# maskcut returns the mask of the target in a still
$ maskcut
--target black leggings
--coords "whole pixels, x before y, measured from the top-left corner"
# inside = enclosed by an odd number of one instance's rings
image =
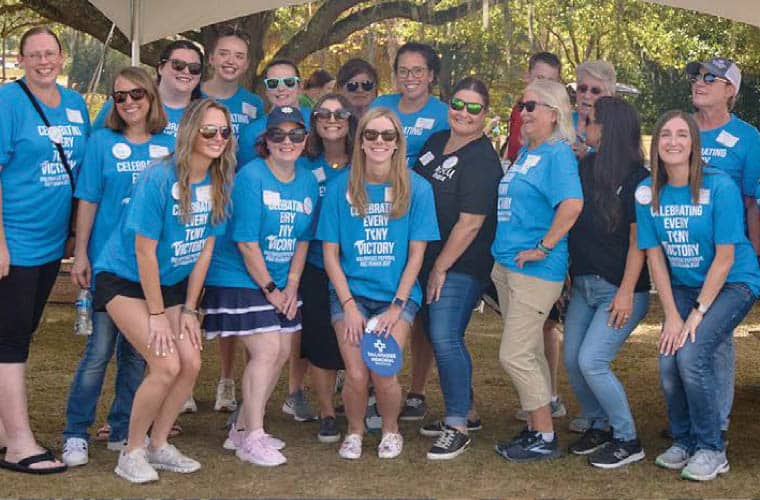
[[[37,266],[10,266],[9,275],[0,280],[0,363],[25,363],[28,358],[32,336],[38,325],[48,298],[57,277],[60,265],[60,259]]]

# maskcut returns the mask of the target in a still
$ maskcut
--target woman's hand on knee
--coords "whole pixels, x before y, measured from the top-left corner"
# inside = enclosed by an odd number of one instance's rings
[[[352,301],[346,305],[344,310],[345,314],[344,321],[344,338],[350,345],[359,345],[366,325],[366,319],[356,305]]]
[[[676,317],[668,317],[666,316],[660,338],[659,343],[659,353],[665,355],[674,355],[678,349],[682,344],[680,343],[682,330],[684,326],[684,323],[680,316]]]
[[[174,353],[174,333],[172,329],[166,313],[161,313],[160,315],[149,315],[149,337],[147,347],[155,352],[156,356],[166,357],[169,353]]]
[[[183,310],[180,315],[179,340],[183,340],[185,335],[187,335],[191,343],[196,349],[201,350],[203,349],[202,344],[200,324],[195,311],[189,310]]]

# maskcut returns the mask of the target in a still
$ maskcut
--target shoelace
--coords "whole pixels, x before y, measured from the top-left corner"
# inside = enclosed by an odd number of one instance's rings
[[[456,436],[456,431],[452,429],[447,428],[438,438],[434,444],[434,446],[441,448],[449,448],[452,444]]]
[[[87,444],[84,440],[80,441],[76,441],[70,440],[72,441],[67,441],[64,445],[64,452],[72,451],[75,450],[84,451],[88,448]]]

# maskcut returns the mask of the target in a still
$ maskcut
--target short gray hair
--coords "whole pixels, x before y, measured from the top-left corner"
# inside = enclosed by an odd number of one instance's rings
[[[592,61],[587,61],[579,65],[576,70],[576,79],[578,84],[586,75],[601,81],[602,81],[607,91],[609,96],[615,96],[616,92],[616,70],[612,64],[603,60],[596,60]]]

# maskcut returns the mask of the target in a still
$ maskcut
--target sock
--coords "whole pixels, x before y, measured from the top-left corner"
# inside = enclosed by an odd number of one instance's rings
[[[553,403],[557,403],[559,400],[559,396],[557,395],[553,395],[551,399],[552,404]]]
[[[545,442],[552,442],[554,439],[555,433],[553,432],[540,432],[540,434],[542,438]]]

